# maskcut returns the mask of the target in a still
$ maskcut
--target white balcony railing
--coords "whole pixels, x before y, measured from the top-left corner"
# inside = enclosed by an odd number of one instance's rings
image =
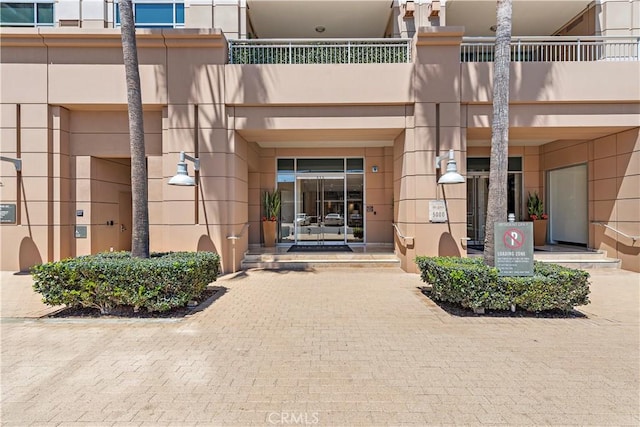
[[[411,63],[411,39],[354,39],[350,40],[332,39],[300,39],[290,40],[268,39],[255,39],[253,40],[229,40],[229,63],[234,64],[357,64],[380,63]]]
[[[590,36],[581,37],[552,36],[548,37],[513,37],[511,43],[511,62],[564,62],[587,61],[638,61],[640,54],[640,37],[634,36]],[[461,46],[461,62],[492,62],[494,58],[494,51],[495,37],[464,37]]]

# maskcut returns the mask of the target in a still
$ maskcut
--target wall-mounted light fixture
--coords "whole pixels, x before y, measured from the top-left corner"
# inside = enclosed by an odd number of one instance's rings
[[[1,156],[0,155],[0,160],[13,163],[16,169],[16,171],[21,171],[22,165],[22,160],[19,158],[15,158],[17,159]]]
[[[464,183],[466,179],[458,173],[457,168],[456,162],[454,158],[454,150],[450,149],[448,154],[448,158],[446,173],[441,176],[438,181],[438,184],[451,184]],[[441,161],[445,159],[447,156],[436,156],[435,163],[436,169],[441,169]]]
[[[407,0],[405,4],[404,5],[404,18],[412,18],[414,15],[415,10],[415,6],[414,1],[410,0]]]
[[[377,165],[373,165],[375,166],[372,166],[372,171],[373,173],[377,173],[379,169]]]
[[[176,175],[171,178],[168,183],[169,185],[188,186],[195,186],[196,184],[195,180],[188,175],[188,168],[186,160],[191,160],[194,164],[194,170],[199,172],[200,166],[200,162],[199,158],[195,158],[188,155],[183,151],[181,151],[179,161],[177,165],[177,171]]]
[[[429,16],[433,18],[439,16],[441,9],[440,0],[432,0],[432,1],[429,6]]]

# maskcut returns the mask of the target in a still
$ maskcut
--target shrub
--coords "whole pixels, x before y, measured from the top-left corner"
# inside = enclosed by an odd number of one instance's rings
[[[119,306],[132,306],[136,311],[142,308],[150,311],[166,311],[172,308],[184,306],[190,301],[197,298],[211,281],[215,281],[220,271],[218,254],[208,252],[153,253],[148,259],[132,258],[129,252],[106,252],[97,254],[67,259],[35,266],[32,270],[35,291],[43,295],[43,302],[50,305],[66,305],[70,307],[90,307],[99,308],[104,315]]]
[[[527,311],[540,311],[557,309],[567,311],[578,305],[589,304],[589,274],[584,271],[572,269],[553,264],[534,262],[534,275],[527,277],[500,277],[497,269],[486,266],[481,258],[433,257],[417,257],[416,262],[421,272],[422,280],[432,285],[431,295],[437,300],[458,303],[464,307],[506,310],[513,304]]]

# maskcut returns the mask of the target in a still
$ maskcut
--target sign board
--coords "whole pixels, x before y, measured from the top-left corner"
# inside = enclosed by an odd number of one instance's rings
[[[16,224],[16,204],[0,204],[0,223],[5,224]]]
[[[87,238],[87,226],[81,225],[77,225],[79,226],[75,226],[75,238]]]
[[[507,222],[505,223],[495,223],[494,233],[495,251],[495,266],[498,270],[500,276],[533,276],[533,222]]]
[[[429,200],[429,221],[433,223],[446,223],[448,219],[447,214],[446,205],[444,200]]]

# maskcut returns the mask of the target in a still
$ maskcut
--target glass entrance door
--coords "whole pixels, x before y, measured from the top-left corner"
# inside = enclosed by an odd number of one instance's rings
[[[488,199],[489,173],[481,173],[479,174],[468,174],[467,181],[467,234],[469,246],[477,246],[484,245],[485,228]]]
[[[296,244],[306,244],[345,243],[346,239],[345,202],[345,174],[327,174],[322,176],[314,175],[297,175],[296,204],[294,226]]]
[[[488,203],[489,172],[468,172],[467,185],[467,234],[469,246],[483,246],[485,237],[486,216]],[[509,213],[514,213],[517,220],[523,219],[522,212],[522,174],[515,172],[509,172],[507,179],[507,209]]]

